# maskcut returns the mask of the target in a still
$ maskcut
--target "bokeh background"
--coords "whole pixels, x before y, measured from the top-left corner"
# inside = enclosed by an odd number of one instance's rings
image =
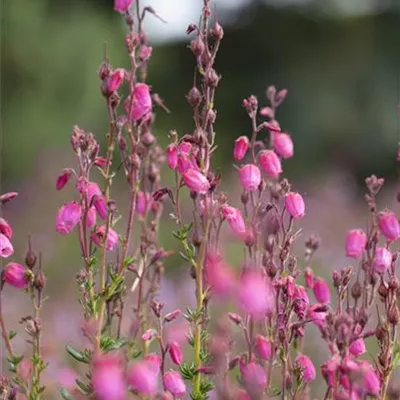
[[[223,76],[216,99],[218,114],[216,163],[233,193],[238,192],[231,156],[234,138],[250,132],[249,120],[241,105],[242,99],[252,94],[257,95],[261,104],[265,104],[265,89],[270,84],[288,88],[289,94],[278,114],[280,125],[294,137],[296,156],[284,164],[285,174],[306,197],[308,212],[304,224],[304,234],[318,233],[323,242],[316,267],[322,275],[329,276],[332,270],[346,265],[343,249],[343,238],[348,228],[363,227],[367,209],[363,202],[363,179],[372,173],[386,177],[387,185],[381,197],[380,207],[390,206],[397,210],[396,193],[398,170],[396,163],[397,144],[400,139],[399,118],[396,111],[400,98],[400,1],[392,0],[215,0],[217,16],[225,29],[225,36],[215,67]],[[16,190],[21,196],[2,211],[14,226],[16,257],[22,260],[27,247],[26,234],[31,232],[35,247],[43,252],[51,299],[47,304],[46,321],[53,338],[68,338],[71,344],[80,342],[78,305],[67,301],[76,295],[74,276],[79,267],[79,254],[73,238],[59,238],[54,235],[54,216],[59,205],[71,198],[72,190],[57,194],[53,185],[59,171],[73,162],[69,144],[70,129],[75,124],[102,137],[107,129],[107,118],[96,72],[102,60],[105,41],[113,66],[128,66],[123,39],[125,27],[121,16],[113,11],[113,0],[4,0],[1,4],[1,191]],[[175,128],[181,135],[192,131],[192,117],[184,96],[192,85],[194,65],[185,31],[189,23],[197,22],[202,0],[146,0],[168,23],[149,17],[146,24],[154,50],[149,71],[149,82],[164,100],[171,114],[158,111],[155,133],[162,144],[166,144],[168,131]],[[12,324],[17,324],[17,309],[24,309],[25,301],[10,291],[5,307]],[[187,285],[179,285],[179,295],[188,298],[193,297],[193,287],[189,279]],[[166,282],[165,297],[171,297],[177,287],[175,278]],[[163,238],[164,247],[174,247],[173,239],[165,234]],[[176,257],[169,264],[171,272],[181,267]],[[124,189],[117,183],[117,196],[126,201]],[[188,271],[184,267],[179,271],[186,277]],[[324,355],[315,354],[317,364]],[[23,348],[23,338],[16,341]],[[52,370],[63,367],[59,362]]]

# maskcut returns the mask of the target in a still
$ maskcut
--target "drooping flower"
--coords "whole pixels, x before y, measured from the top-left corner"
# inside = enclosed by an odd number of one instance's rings
[[[290,158],[293,156],[294,152],[294,147],[293,142],[291,138],[288,134],[284,133],[275,133],[273,137],[273,144],[275,152],[283,158],[285,159]]]
[[[389,210],[385,210],[378,214],[378,222],[379,228],[384,236],[389,240],[397,240],[400,236],[400,225],[397,217],[395,213]]]
[[[198,193],[205,193],[209,190],[210,186],[210,184],[206,176],[199,171],[193,168],[189,168],[182,174],[182,178],[187,187],[191,190]]]
[[[285,206],[288,212],[291,216],[292,218],[297,219],[304,217],[305,213],[305,204],[302,196],[298,193],[292,192],[290,192],[285,195]]]
[[[282,169],[281,162],[277,154],[272,150],[262,150],[259,154],[259,162],[264,172],[271,178],[276,178],[282,173]]]
[[[225,204],[221,206],[221,212],[223,216],[227,221],[231,228],[233,232],[241,236],[245,234],[246,232],[246,224],[240,210],[231,206]]]
[[[152,199],[148,192],[139,191],[137,194],[136,201],[136,212],[138,216],[144,217],[147,212],[151,207]]]
[[[150,91],[150,87],[143,83],[137,83],[133,91],[133,99],[131,102],[131,98],[128,98],[126,104],[128,108],[132,104],[129,114],[130,119],[134,121],[138,121],[147,115],[151,111],[152,107],[152,101]]]
[[[21,289],[27,287],[29,282],[25,272],[27,270],[23,266],[15,262],[9,262],[3,271],[3,278],[6,283],[16,288]]]
[[[92,228],[96,223],[96,210],[94,206],[90,207],[87,213],[86,220],[86,224],[88,228]]]
[[[240,179],[244,190],[249,191],[253,191],[257,190],[261,182],[261,173],[258,167],[252,164],[246,164],[240,168]]]
[[[103,243],[106,232],[106,226],[104,225],[100,225],[102,226],[98,226],[91,236],[91,238],[93,242],[97,247],[101,247],[102,243]],[[117,246],[119,241],[118,234],[111,228],[109,228],[105,245],[107,250],[111,251]]]
[[[56,231],[62,235],[66,235],[70,233],[76,226],[80,221],[82,214],[82,209],[80,205],[75,201],[71,201],[64,204],[59,210],[56,217]]]
[[[8,237],[2,233],[0,233],[0,257],[3,258],[7,258],[13,254],[14,253],[14,249]]]
[[[308,383],[316,379],[316,371],[314,366],[312,362],[308,356],[302,354],[296,357],[295,364],[296,366],[301,369],[301,375],[305,383]]]
[[[239,161],[243,159],[245,156],[249,146],[249,140],[247,136],[241,136],[235,141],[233,154],[235,159]]]
[[[177,168],[178,162],[178,151],[176,145],[177,144],[171,143],[167,148],[166,150],[167,162],[170,169],[174,170]]]
[[[123,69],[119,68],[115,70],[111,74],[107,79],[106,83],[107,91],[110,95],[111,94],[118,90],[118,89],[122,84],[124,80],[125,75],[125,71]]]
[[[114,10],[120,13],[124,13],[128,12],[129,9],[133,2],[133,0],[114,0]]]
[[[363,339],[364,338],[358,338],[351,343],[349,347],[349,351],[353,356],[357,357],[365,353],[366,351],[365,343]]]
[[[376,249],[375,256],[373,260],[373,268],[376,273],[382,274],[387,271],[390,267],[392,262],[392,253],[385,247],[377,247]]]
[[[236,283],[235,277],[230,267],[226,263],[221,256],[217,254],[209,253],[206,259],[206,270],[207,282],[208,284],[216,295],[223,296],[230,294],[234,290]]]
[[[173,363],[177,365],[181,365],[183,361],[183,353],[181,348],[179,344],[175,341],[172,341],[168,343],[168,351],[171,359]]]
[[[264,360],[269,360],[271,359],[272,351],[272,347],[271,340],[259,334],[256,338],[256,347],[257,353],[260,358]]]
[[[165,387],[167,391],[168,391],[176,398],[181,398],[185,396],[186,392],[186,387],[184,382],[179,373],[174,371],[167,371],[169,372],[165,373],[163,378]]]
[[[70,179],[72,172],[70,169],[64,169],[61,173],[57,178],[56,185],[56,189],[59,190],[63,189]]]
[[[132,388],[142,394],[147,396],[151,396],[155,394],[157,390],[158,386],[158,370],[156,371],[154,367],[149,362],[143,361],[137,361],[131,365],[128,369],[127,374],[127,379]]]
[[[150,368],[154,370],[157,374],[159,373],[161,364],[161,358],[158,354],[154,353],[150,353],[146,355],[143,360],[147,363]]]
[[[318,302],[325,304],[330,302],[330,291],[329,286],[327,282],[321,278],[317,278],[314,282],[313,289],[314,294]]]
[[[361,256],[364,250],[367,243],[367,237],[365,233],[360,229],[354,229],[349,231],[346,237],[346,245],[345,243],[347,257],[356,258]]]
[[[244,382],[248,392],[252,394],[258,394],[263,392],[265,388],[267,383],[267,379],[266,374],[264,369],[261,365],[254,362],[251,362],[241,367],[241,371]]]
[[[103,355],[99,355],[95,357],[93,363],[92,382],[94,391],[96,395],[96,399],[103,400],[125,400],[127,395],[127,389],[125,381],[123,365],[121,358],[119,356],[112,354],[105,354]]]

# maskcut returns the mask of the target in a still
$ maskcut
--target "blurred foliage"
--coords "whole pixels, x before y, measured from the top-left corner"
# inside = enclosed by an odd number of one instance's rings
[[[323,172],[325,167],[334,165],[350,169],[360,178],[372,172],[394,176],[394,157],[400,133],[395,109],[399,98],[400,54],[398,47],[398,28],[400,24],[400,14],[394,9],[377,14],[354,18],[330,19],[304,8],[301,13],[295,7],[273,8],[255,1],[247,8],[239,10],[226,33],[217,63],[217,69],[223,76],[216,100],[219,117],[217,134],[220,150],[217,154],[219,164],[229,166],[232,140],[239,135],[250,132],[250,124],[241,104],[243,98],[253,93],[259,96],[260,103],[264,102],[264,88],[270,84],[289,88],[289,97],[277,115],[283,127],[293,134],[298,156],[286,164],[289,175],[308,173],[318,179],[317,171]],[[4,178],[14,181],[29,177],[30,167],[46,150],[64,148],[74,123],[102,137],[107,128],[104,102],[100,94],[96,71],[102,60],[105,41],[113,66],[127,66],[123,41],[124,25],[119,15],[112,12],[112,1],[73,1],[65,2],[14,0],[5,2],[2,18],[2,128],[4,148],[3,157]],[[156,48],[150,69],[150,82],[172,111],[170,116],[160,111],[155,132],[165,141],[167,132],[175,127],[181,134],[190,132],[193,127],[191,113],[184,96],[193,82],[194,60],[184,43],[173,43]]]

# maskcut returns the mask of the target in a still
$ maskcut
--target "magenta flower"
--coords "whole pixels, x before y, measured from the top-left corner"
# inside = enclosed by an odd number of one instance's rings
[[[245,156],[249,146],[249,140],[247,136],[241,136],[235,141],[233,154],[234,158],[238,161],[242,160]]]
[[[186,392],[186,387],[184,382],[179,373],[174,371],[170,371],[166,373],[165,373],[163,378],[165,387],[167,391],[168,391],[176,398],[181,398],[185,396]]]
[[[125,400],[127,395],[127,389],[125,381],[123,365],[121,358],[112,354],[98,356],[94,359],[92,377],[92,384],[96,395],[96,399],[103,400]]]
[[[314,282],[313,289],[314,294],[318,302],[325,304],[330,302],[330,291],[329,286],[327,282],[321,278],[317,278]]]
[[[6,283],[16,288],[21,289],[27,287],[29,283],[28,279],[25,272],[27,270],[23,266],[15,262],[11,262],[6,265],[3,271],[3,278]]]
[[[224,261],[222,257],[216,254],[211,254],[211,253],[207,255],[206,264],[206,269],[207,283],[212,289],[215,294],[223,296],[230,294],[234,289],[236,285],[236,280],[234,275],[231,269]]]
[[[151,369],[155,371],[154,372],[158,374],[160,370],[161,362],[161,358],[158,354],[154,353],[150,353],[145,356],[144,355],[144,360]]]
[[[292,157],[294,153],[294,147],[293,142],[291,138],[288,134],[284,133],[275,133],[273,136],[273,144],[275,152],[282,157],[282,158],[287,159]]]
[[[96,223],[97,216],[96,215],[96,210],[94,206],[90,207],[87,213],[86,220],[86,224],[88,228],[92,228]]]
[[[379,228],[384,236],[389,240],[397,240],[400,236],[400,225],[398,220],[396,214],[389,210],[385,210],[378,214],[378,222]]]
[[[167,162],[170,169],[174,170],[177,168],[178,162],[178,151],[176,145],[173,143],[169,145],[168,146],[166,150]]]
[[[238,290],[238,302],[243,311],[244,311],[256,318],[261,318],[268,314],[272,314],[275,309],[275,292],[271,282],[258,271],[250,271],[243,274],[240,280]]]
[[[137,83],[133,91],[133,96],[132,105],[129,114],[130,119],[134,121],[138,121],[147,115],[151,111],[152,107],[152,101],[150,93],[150,87],[143,83]],[[131,103],[131,98],[127,98],[127,106],[129,107]]]
[[[285,206],[288,212],[291,216],[292,218],[297,219],[304,217],[305,213],[305,205],[304,201],[302,197],[299,193],[291,192],[290,192],[285,195]]]
[[[245,234],[246,232],[246,225],[244,219],[240,210],[225,204],[221,206],[221,212],[223,216],[227,221],[231,228],[233,232],[241,236]]]
[[[101,247],[102,244],[105,236],[106,230],[106,225],[102,225],[97,227],[95,232],[91,235],[91,238],[93,242],[97,247]],[[106,249],[110,251],[111,251],[117,246],[119,241],[118,234],[111,228],[109,228],[107,237],[106,242]]]
[[[281,162],[279,158],[276,153],[272,150],[262,150],[259,154],[259,162],[261,166],[261,167],[266,174],[268,176],[271,178],[275,178],[279,177],[280,173],[282,173],[282,169]]]
[[[272,346],[271,341],[270,339],[260,335],[259,334],[256,338],[256,347],[257,353],[260,358],[264,360],[269,360],[271,359],[272,351]]]
[[[64,169],[61,173],[57,178],[56,185],[56,189],[59,190],[63,189],[65,186],[69,181],[72,173],[70,169]]]
[[[179,344],[175,341],[172,341],[168,343],[168,351],[171,359],[173,363],[177,365],[181,365],[183,361],[183,353],[181,348]]]
[[[151,363],[144,361],[137,361],[128,368],[127,377],[128,382],[133,389],[144,395],[148,396],[152,396],[157,392],[158,384],[158,370],[156,371],[154,367]]]
[[[308,383],[316,379],[316,371],[314,366],[310,358],[305,355],[300,355],[296,357],[295,363],[297,368],[301,369],[301,371],[302,377],[305,383]]]
[[[267,379],[266,374],[264,369],[261,365],[254,362],[244,365],[241,369],[241,371],[245,385],[248,391],[253,394],[259,393],[263,392],[265,388],[267,383]]]
[[[307,288],[312,289],[314,284],[314,276],[313,272],[311,268],[307,267],[304,272],[304,275]]]
[[[182,178],[187,187],[191,190],[198,193],[205,193],[209,190],[210,186],[210,184],[207,178],[199,171],[195,169],[191,168],[189,168],[183,173]]]
[[[240,170],[240,179],[243,187],[245,191],[253,191],[257,190],[261,182],[261,173],[258,167],[252,164],[249,164],[242,166]]]
[[[128,12],[129,9],[133,2],[133,0],[114,0],[114,10],[120,13],[124,13]]]
[[[377,374],[371,365],[367,362],[363,362],[360,366],[360,371],[362,374],[363,379],[362,380],[363,384],[361,390],[372,396],[377,396],[380,391],[381,383],[379,378]]]
[[[185,173],[188,169],[192,169],[199,170],[198,166],[196,164],[193,160],[193,159],[189,154],[183,153],[179,153],[177,159],[177,167],[178,171],[181,175]]]
[[[357,357],[365,353],[366,351],[365,343],[363,339],[364,338],[358,338],[351,343],[349,347],[349,351],[353,356]]]
[[[80,222],[82,214],[82,210],[81,205],[74,201],[71,201],[64,204],[59,210],[56,217],[56,231],[62,235],[66,235],[70,233],[76,226]]]
[[[2,234],[6,236],[9,240],[11,240],[13,233],[13,231],[11,225],[4,219],[0,217],[0,234]]]
[[[349,231],[346,237],[346,245],[345,243],[347,257],[356,258],[360,257],[364,250],[367,243],[367,238],[365,233],[360,229],[355,229]]]
[[[151,197],[149,194],[142,191],[137,192],[136,203],[136,212],[139,216],[144,217],[147,212],[151,207]]]
[[[376,273],[382,274],[387,271],[390,267],[392,262],[392,253],[385,247],[377,247],[376,249],[375,256],[373,262],[373,268]]]
[[[118,90],[118,89],[122,84],[124,80],[125,75],[125,71],[123,69],[119,68],[115,70],[114,70],[111,75],[107,78],[106,85],[106,86],[108,93],[112,94],[114,92]]]

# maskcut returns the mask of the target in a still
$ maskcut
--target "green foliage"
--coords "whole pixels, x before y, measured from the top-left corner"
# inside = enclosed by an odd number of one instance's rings
[[[194,363],[192,362],[191,364],[183,363],[179,366],[180,372],[183,378],[183,379],[187,380],[192,381],[197,372],[196,373],[196,368]]]
[[[61,387],[60,392],[61,395],[64,400],[75,400],[75,398],[71,395],[67,389],[63,388],[62,389]]]
[[[100,347],[104,352],[108,352],[110,351],[119,349],[129,344],[129,341],[125,339],[116,339],[112,337],[104,336],[102,336],[100,342]]]
[[[68,345],[67,344],[66,349],[67,353],[77,361],[83,363],[87,364],[90,362],[91,354],[88,350],[83,350],[85,351],[81,352],[75,349]]]

